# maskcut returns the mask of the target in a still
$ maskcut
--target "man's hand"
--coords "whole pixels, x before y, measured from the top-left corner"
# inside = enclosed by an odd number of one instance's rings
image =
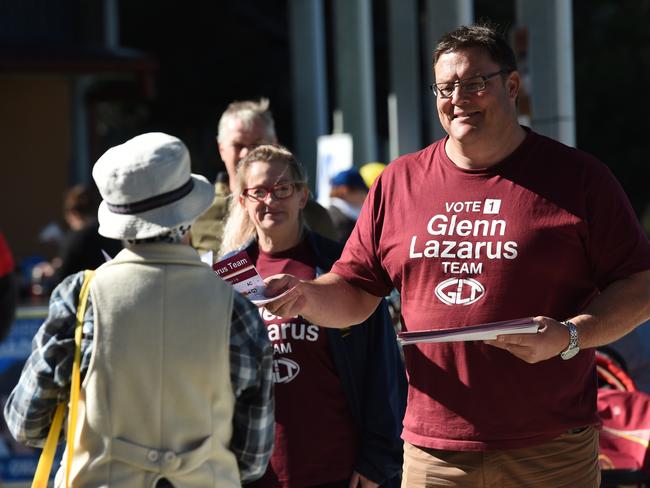
[[[305,299],[301,287],[302,281],[292,275],[286,274],[278,274],[270,277],[264,280],[266,285],[265,295],[270,298],[293,288],[289,293],[274,301],[265,304],[265,308],[275,315],[283,317],[292,317],[300,315],[305,304]]]
[[[290,317],[299,315],[313,323],[324,327],[343,328],[363,322],[375,310],[381,299],[350,284],[334,273],[327,273],[314,280],[301,280],[292,275],[282,274],[269,277],[265,280],[266,288],[265,295],[270,298],[278,296],[286,292],[283,296],[264,305],[271,313],[284,317]]]
[[[350,479],[349,488],[358,488],[359,486],[362,488],[375,488],[379,487],[379,485],[360,474],[355,471]]]
[[[536,363],[556,356],[568,346],[570,338],[567,328],[561,323],[549,317],[538,316],[533,319],[539,326],[538,333],[534,334],[522,334],[502,335],[498,336],[496,340],[486,340],[485,343],[508,351],[517,357],[529,363]]]

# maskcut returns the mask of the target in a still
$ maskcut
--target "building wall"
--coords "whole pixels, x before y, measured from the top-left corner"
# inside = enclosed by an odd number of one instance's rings
[[[62,196],[68,182],[69,166],[71,155],[70,98],[70,84],[66,78],[54,76],[14,76],[0,76],[0,137],[1,157],[0,190],[2,204],[0,208],[0,227],[7,238],[17,261],[36,254],[51,258],[56,251],[56,246],[40,244],[38,238],[39,233],[48,223],[57,222],[62,226]]]

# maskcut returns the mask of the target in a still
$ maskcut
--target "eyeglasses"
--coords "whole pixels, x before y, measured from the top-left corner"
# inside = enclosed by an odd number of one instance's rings
[[[498,75],[507,74],[511,73],[513,70],[509,68],[505,68],[490,74],[473,77],[462,80],[458,80],[454,82],[442,83],[434,83],[429,86],[434,95],[440,98],[451,98],[457,86],[458,88],[468,93],[477,93],[486,89],[486,82],[490,79]]]
[[[253,201],[261,202],[266,200],[269,194],[272,194],[275,199],[281,200],[289,198],[294,194],[296,187],[300,182],[287,182],[285,183],[279,183],[269,187],[264,187],[260,186],[251,188],[244,189],[242,194],[250,200]]]

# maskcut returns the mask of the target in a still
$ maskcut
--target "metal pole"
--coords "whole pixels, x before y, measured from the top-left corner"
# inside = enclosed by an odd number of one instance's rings
[[[335,0],[334,4],[335,20],[334,24],[335,42],[337,97],[337,108],[342,111],[346,130],[353,138],[354,164],[359,165],[369,161],[375,161],[377,157],[377,146],[375,102],[373,40],[372,35],[372,16],[370,0]]]
[[[421,87],[418,42],[417,36],[418,30],[418,4],[416,0],[389,0],[388,7],[390,79],[390,92],[388,99],[389,156],[391,160],[402,154],[420,149],[422,145],[421,134],[421,107],[420,103]]]
[[[327,114],[327,80],[322,0],[290,0],[289,7],[291,33],[291,54],[292,58],[291,69],[292,74],[294,151],[310,175],[316,175],[316,162],[317,158],[316,141],[319,136],[328,133]],[[315,186],[315,177],[312,177],[310,186]]]
[[[531,125],[534,130],[571,146],[575,146],[575,101],[573,55],[572,4],[571,0],[517,0],[517,16],[520,26],[527,28],[529,33],[529,67],[532,89]]]

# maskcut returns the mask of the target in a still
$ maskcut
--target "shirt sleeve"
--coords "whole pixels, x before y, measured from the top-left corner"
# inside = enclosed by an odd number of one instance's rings
[[[379,246],[385,213],[385,202],[382,196],[388,167],[373,186],[365,201],[353,232],[347,241],[340,259],[333,266],[331,271],[352,284],[375,296],[382,297],[387,296],[394,287],[381,261],[381,252]]]
[[[69,398],[70,382],[75,347],[74,338],[77,302],[83,279],[83,271],[66,278],[53,292],[50,299],[48,316],[37,332],[32,342],[32,351],[25,364],[18,383],[10,395],[5,405],[4,412],[6,422],[11,433],[17,441],[32,446],[41,447],[46,439],[56,407],[59,403],[67,403]],[[93,336],[93,316],[91,300],[89,295],[83,328],[81,375],[84,376],[90,360]]]
[[[237,458],[242,483],[254,481],[264,474],[273,447],[274,433],[274,410],[272,372],[272,348],[264,325],[255,306],[239,295],[235,293],[233,306],[230,345],[231,380],[236,399],[233,423],[233,435],[230,448]]]
[[[613,282],[627,277],[635,273],[650,269],[650,245],[622,187],[606,166],[600,163],[595,166],[595,170],[587,189],[587,222],[589,229],[589,239],[588,248],[594,279],[599,289],[603,289]]]
[[[4,236],[1,232],[0,234],[0,277],[12,273],[14,270],[15,264],[13,256]]]

